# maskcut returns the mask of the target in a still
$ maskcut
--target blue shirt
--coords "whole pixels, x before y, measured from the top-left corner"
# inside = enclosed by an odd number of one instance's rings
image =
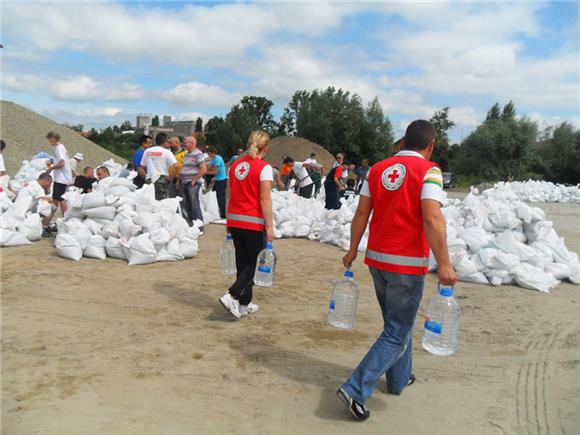
[[[222,181],[227,179],[227,176],[225,164],[223,158],[219,155],[217,155],[212,159],[211,164],[212,166],[217,167],[217,172],[215,176],[215,180],[218,181]]]
[[[133,163],[135,166],[135,168],[139,167],[141,163],[142,158],[144,153],[144,149],[140,148],[135,152],[133,159]]]

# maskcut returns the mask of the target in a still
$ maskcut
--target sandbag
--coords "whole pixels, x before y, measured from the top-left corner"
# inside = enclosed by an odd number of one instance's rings
[[[185,238],[179,241],[179,253],[185,258],[191,258],[197,255],[198,251],[198,245],[197,241],[187,238]]]
[[[47,217],[51,216],[52,212],[52,206],[48,201],[44,199],[40,199],[38,203],[37,212],[42,216]]]
[[[94,191],[83,195],[82,209],[84,210],[102,207],[107,205],[104,193],[100,191]]]
[[[141,232],[141,226],[137,225],[129,218],[124,218],[119,225],[119,231],[122,237],[126,239],[129,239],[134,236]]]
[[[522,287],[549,293],[551,289],[556,287],[560,282],[551,273],[547,273],[536,267],[528,263],[523,262],[516,266],[513,271],[513,275],[517,284]]]
[[[157,261],[179,261],[184,259],[184,256],[181,254],[180,249],[179,240],[173,238],[166,246],[161,248],[158,252],[157,257]]]
[[[95,234],[91,236],[82,254],[86,257],[100,259],[105,260],[107,255],[105,245],[106,247],[106,240],[100,235]]]
[[[25,235],[17,231],[3,228],[0,228],[0,246],[5,247],[13,247],[18,246],[27,245],[31,244],[31,240],[30,242]]]
[[[84,209],[82,213],[85,216],[94,219],[111,220],[115,217],[116,211],[115,207],[109,206],[100,206],[100,207]]]
[[[56,250],[58,255],[64,258],[70,259],[75,261],[79,261],[83,254],[83,250],[80,245],[76,237],[70,234],[65,233],[61,234],[59,233],[56,238],[55,243]]]
[[[107,239],[105,246],[107,256],[114,258],[122,259],[126,260],[127,258],[125,255],[123,248],[122,250],[121,242],[120,238],[112,237]]]
[[[42,220],[39,214],[34,213],[20,223],[18,227],[18,231],[24,235],[29,241],[33,242],[41,239],[43,230],[42,224]]]
[[[138,236],[131,239],[130,246],[129,266],[135,265],[153,263],[157,261],[157,252],[154,245],[150,238],[149,234],[143,234]]]

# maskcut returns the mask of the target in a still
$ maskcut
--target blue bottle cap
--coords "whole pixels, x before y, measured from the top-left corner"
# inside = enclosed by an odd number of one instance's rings
[[[227,240],[233,240],[233,238],[231,234],[227,234],[226,239]]]
[[[344,274],[345,277],[352,278],[354,277],[354,273],[352,271],[348,270],[346,270]]]
[[[273,244],[271,242],[267,242],[266,247],[266,249],[271,249],[269,250],[273,249]]]
[[[441,287],[439,291],[440,296],[449,297],[453,296],[453,288],[451,287]]]

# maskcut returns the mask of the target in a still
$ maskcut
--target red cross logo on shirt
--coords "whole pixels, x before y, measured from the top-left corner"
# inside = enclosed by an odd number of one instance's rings
[[[398,171],[395,169],[393,172],[388,175],[388,179],[389,178],[391,183],[395,183],[397,179],[398,179],[400,175]]]
[[[242,162],[235,170],[235,176],[238,180],[242,181],[243,180],[248,176],[250,168],[250,166],[248,162]]]
[[[243,166],[242,166],[239,171],[240,175],[242,175],[246,172],[246,168]]]

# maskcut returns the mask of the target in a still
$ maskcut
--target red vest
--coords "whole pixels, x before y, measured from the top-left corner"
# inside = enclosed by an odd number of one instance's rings
[[[366,253],[365,264],[386,271],[402,274],[423,275],[428,272],[429,256],[429,248],[424,231],[420,197],[427,171],[437,165],[429,160],[414,156],[395,156],[374,165],[369,172],[368,181],[373,209],[368,244]]]
[[[264,231],[265,227],[265,223],[260,201],[260,175],[263,169],[268,163],[259,158],[254,159],[248,155],[235,161],[230,168],[228,176],[229,178],[230,198],[227,208],[227,226],[232,227],[260,231]]]

